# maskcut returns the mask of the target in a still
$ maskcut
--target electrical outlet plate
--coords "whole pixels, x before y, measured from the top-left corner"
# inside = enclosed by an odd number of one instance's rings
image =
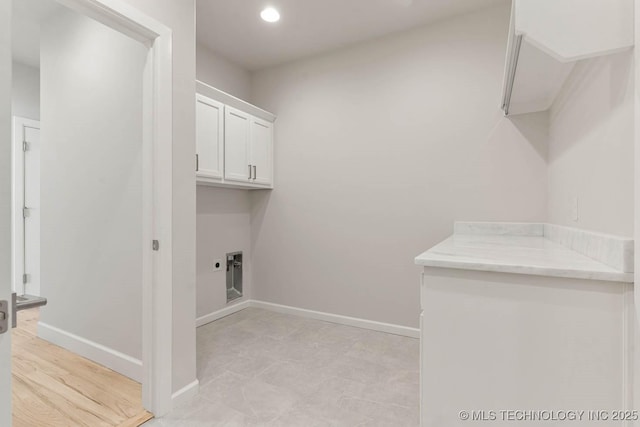
[[[217,259],[213,261],[213,271],[222,271],[223,267],[223,263],[222,260],[218,259]]]

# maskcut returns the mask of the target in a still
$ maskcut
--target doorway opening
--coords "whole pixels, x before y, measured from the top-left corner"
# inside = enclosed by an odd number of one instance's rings
[[[13,331],[13,419],[15,425],[43,425],[60,417],[71,426],[144,421],[143,408],[160,416],[171,409],[171,315],[171,241],[171,33],[166,27],[124,4],[107,0],[22,0],[14,3],[14,29],[34,30],[18,21],[37,11],[39,2],[46,11],[34,21],[43,30],[37,37],[39,116],[19,111],[23,99],[13,103],[13,278],[11,286],[16,299],[17,327]],[[30,34],[23,34],[14,45],[14,96],[17,79],[23,79]],[[114,392],[125,389],[130,393],[114,396]],[[39,424],[38,415],[51,416]],[[12,413],[0,403],[1,413]],[[25,402],[31,406],[15,409]],[[109,403],[117,410],[110,414]],[[37,405],[47,400],[49,407]]]
[[[29,104],[36,104],[29,107],[34,109],[34,112],[27,112],[25,106],[18,104],[15,109],[22,110],[18,113],[26,113],[33,117],[37,115],[37,119],[17,116],[14,115],[12,123],[13,133],[13,169],[14,193],[13,202],[14,209],[13,218],[13,257],[14,261],[12,289],[19,299],[26,301],[33,300],[37,303],[42,304],[46,302],[41,299],[40,286],[40,138],[39,101],[29,98],[15,80],[20,79],[27,85],[39,87],[39,81],[25,81],[30,79],[39,78],[39,72],[31,73],[35,68],[27,70],[28,65],[14,62],[14,96]],[[17,71],[21,71],[21,75],[17,75]]]

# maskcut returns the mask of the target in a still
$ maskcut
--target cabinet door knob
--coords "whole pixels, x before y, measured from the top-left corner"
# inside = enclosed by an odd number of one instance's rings
[[[250,165],[248,166],[249,170],[249,174],[248,179],[251,180],[252,178],[252,165]]]
[[[254,165],[253,168],[253,180],[256,180],[257,176],[257,166]]]

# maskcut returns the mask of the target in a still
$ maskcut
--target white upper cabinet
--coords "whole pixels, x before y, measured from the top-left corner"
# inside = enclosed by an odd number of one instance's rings
[[[634,43],[634,0],[513,0],[505,74],[503,89],[502,108],[506,116],[547,110],[553,103],[576,61],[619,52],[632,47]]]
[[[198,185],[205,185],[252,189],[271,189],[273,184],[274,123],[276,116],[203,83],[197,81],[196,109],[197,167],[196,177]]]
[[[250,182],[252,173],[250,169],[249,155],[250,129],[251,116],[231,107],[227,106],[225,109],[225,171],[224,176],[226,180],[244,182]]]
[[[196,97],[196,125],[197,175],[205,178],[222,179],[224,171],[224,105],[221,103],[198,94]]]
[[[253,181],[255,184],[268,185],[272,185],[272,161],[273,131],[273,124],[261,119],[252,117],[251,121],[250,142],[250,153]]]

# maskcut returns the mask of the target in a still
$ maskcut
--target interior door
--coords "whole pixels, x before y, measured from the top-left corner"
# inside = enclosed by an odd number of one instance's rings
[[[40,296],[40,126],[37,121],[26,120],[21,123],[23,139],[24,163],[23,227],[24,233],[23,271],[22,273],[23,293],[35,296]]]
[[[231,107],[225,105],[225,122],[224,126],[225,144],[225,179],[231,181],[250,182],[251,178],[251,166],[249,160],[249,147],[250,121],[251,117],[247,114]]]
[[[12,205],[11,201],[12,187],[12,172],[11,103],[11,19],[12,15],[11,8],[12,1],[0,1],[0,301],[6,301],[11,304],[12,281],[11,276],[11,239]],[[11,332],[0,333],[0,426],[11,426],[12,403],[11,398]],[[5,311],[1,310],[0,318],[5,317],[4,314],[11,315]]]
[[[253,170],[253,182],[257,184],[272,185],[272,156],[273,134],[273,124],[269,122],[253,117],[251,118],[250,157]]]
[[[198,157],[197,162],[197,175],[210,178],[222,178],[224,167],[224,105],[201,95],[197,93],[196,98],[196,135],[197,153]]]

